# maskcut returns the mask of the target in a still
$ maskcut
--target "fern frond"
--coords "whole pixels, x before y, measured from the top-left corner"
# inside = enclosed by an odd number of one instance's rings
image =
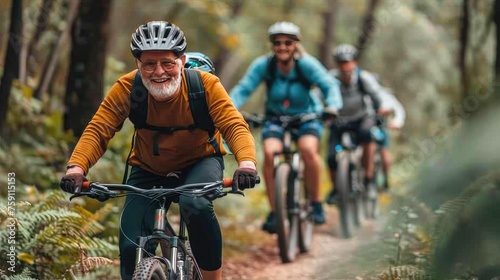
[[[434,242],[437,248],[445,240],[448,234],[455,231],[459,223],[460,215],[473,198],[486,189],[493,188],[495,187],[489,175],[487,175],[479,178],[468,187],[456,198],[446,202],[436,211],[438,218],[434,231]]]
[[[31,277],[31,271],[27,268],[25,268],[20,274],[12,275],[13,276],[8,276],[3,273],[3,271],[0,271],[0,276],[2,280],[38,280],[36,279]]]
[[[391,267],[379,277],[382,279],[387,280],[413,279],[411,280],[431,280],[430,276],[425,273],[426,272],[422,270],[415,266],[408,265],[404,265],[402,266]]]
[[[69,270],[68,271],[75,275],[85,275],[89,273],[93,270],[97,268],[111,264],[114,262],[110,259],[102,257],[85,257],[84,259],[71,266]]]
[[[37,229],[42,229],[48,225],[56,221],[62,221],[66,220],[70,218],[79,218],[80,216],[76,213],[66,209],[59,209],[57,210],[47,210],[40,212],[36,213],[28,212],[24,212],[18,213],[17,217],[18,223],[18,229],[19,237],[25,240],[31,240],[37,232]]]
[[[80,230],[83,234],[90,235],[96,235],[102,232],[105,228],[99,222],[99,216],[78,205],[76,205],[74,209],[78,213],[82,216],[84,223],[80,225]],[[109,206],[104,205],[100,210],[104,212],[108,211]]]
[[[43,196],[36,204],[33,208],[31,212],[42,212],[48,210],[61,208],[62,205],[64,205],[68,204],[68,201],[67,194],[61,191],[47,191]]]

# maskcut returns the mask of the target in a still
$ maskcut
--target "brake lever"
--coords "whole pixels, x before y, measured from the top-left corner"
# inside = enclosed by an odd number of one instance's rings
[[[226,192],[227,195],[227,193],[238,194],[242,196],[245,196],[244,192],[238,189],[235,183],[233,182],[231,186],[231,190]]]
[[[89,191],[83,192],[81,192],[74,194],[70,197],[70,201],[74,198],[82,196],[87,196],[93,199],[95,199],[101,202],[103,202],[109,199],[110,198],[115,198],[117,193],[113,192],[109,192],[108,188],[102,189],[93,188]]]
[[[80,193],[75,193],[72,195],[71,195],[69,199],[70,201],[75,198],[88,195],[91,192],[78,192]]]

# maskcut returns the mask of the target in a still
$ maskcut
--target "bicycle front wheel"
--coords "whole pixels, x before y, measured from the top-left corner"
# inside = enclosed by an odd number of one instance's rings
[[[189,240],[182,242],[184,243],[179,242],[179,249],[178,256],[183,260],[183,264],[178,266],[178,278],[181,273],[182,275],[182,279],[191,280],[199,280],[203,279],[201,272],[195,259],[191,248]]]
[[[300,162],[300,166],[299,173],[295,181],[296,199],[298,201],[299,219],[299,249],[301,253],[308,252],[312,243],[312,240],[314,224],[312,213],[311,201],[309,195],[303,176],[303,162]]]
[[[375,154],[374,173],[374,183],[367,186],[365,186],[365,192],[364,196],[365,204],[365,214],[368,219],[376,219],[379,213],[378,190],[384,188],[385,181],[386,179],[385,175],[383,171],[381,159],[379,151]]]
[[[278,238],[278,244],[281,258],[284,263],[292,262],[295,258],[297,253],[298,233],[298,217],[297,213],[291,213],[290,209],[293,209],[294,193],[294,178],[293,173],[289,164],[283,163],[278,166],[275,173],[275,205],[276,227]]]
[[[356,223],[357,207],[355,198],[352,194],[351,189],[351,165],[350,161],[349,154],[345,153],[339,156],[337,170],[336,179],[334,187],[337,188],[338,195],[339,199],[338,198],[339,221],[340,223],[342,236],[345,238],[351,238],[354,234]]]
[[[145,258],[139,262],[136,267],[133,275],[132,280],[168,280],[167,274],[168,276],[167,270],[165,264],[158,259],[154,258]]]

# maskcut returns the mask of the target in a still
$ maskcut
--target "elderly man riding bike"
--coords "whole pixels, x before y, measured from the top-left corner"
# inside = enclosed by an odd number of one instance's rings
[[[262,82],[266,81],[267,89],[265,108],[267,119],[282,115],[295,115],[315,112],[320,113],[323,109],[323,105],[320,99],[310,94],[310,90],[313,85],[318,87],[325,95],[326,111],[335,114],[342,106],[342,100],[340,94],[338,81],[328,75],[327,71],[317,59],[305,52],[300,44],[301,34],[298,26],[290,22],[277,22],[268,28],[268,38],[272,45],[273,55],[266,54],[255,59],[248,68],[246,74],[231,91],[230,95],[236,107],[240,108]],[[311,195],[313,211],[313,217],[316,224],[326,223],[320,196],[320,177],[321,165],[319,151],[319,141],[323,132],[323,125],[320,120],[311,120],[300,125],[297,146],[305,165],[305,181]],[[264,126],[262,131],[263,137],[264,161],[263,170],[267,193],[271,209],[263,228],[270,233],[275,233],[274,196],[273,161],[274,153],[283,150],[283,128],[278,124],[268,121]]]
[[[124,122],[137,107],[140,101],[133,98],[133,84],[141,81],[146,91],[140,96],[146,99],[145,126],[140,128],[136,125],[132,150],[128,161],[132,167],[127,184],[146,189],[154,187],[175,187],[183,184],[207,182],[221,180],[223,176],[224,165],[222,157],[226,152],[222,144],[223,136],[238,162],[238,167],[234,174],[234,179],[240,189],[254,187],[257,178],[255,145],[248,125],[234,106],[229,96],[217,77],[207,72],[199,72],[201,81],[205,91],[205,97],[208,113],[215,127],[215,131],[207,136],[207,132],[194,125],[188,94],[187,70],[183,70],[186,59],[185,51],[187,44],[183,31],[176,25],[163,21],[152,21],[138,27],[133,34],[130,46],[138,69],[132,71],[119,78],[113,85],[79,140],[68,163],[66,174],[61,180],[60,187],[69,193],[80,192],[86,174],[104,153],[110,140],[121,128]],[[212,202],[204,198],[181,197],[179,203],[182,215],[187,215],[189,237],[193,252],[205,279],[222,279],[222,236]],[[128,207],[124,210],[119,241],[122,279],[131,279],[134,270],[135,252],[134,240],[128,238],[151,233],[154,221],[145,211],[154,211],[146,198],[128,196],[125,203]]]

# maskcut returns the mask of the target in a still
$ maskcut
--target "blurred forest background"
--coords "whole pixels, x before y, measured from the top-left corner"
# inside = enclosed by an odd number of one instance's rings
[[[138,25],[150,20],[167,20],[181,27],[188,39],[188,51],[202,51],[213,59],[217,74],[229,92],[255,57],[271,50],[266,29],[277,20],[292,21],[301,27],[304,46],[328,68],[334,67],[330,52],[337,44],[350,43],[360,47],[362,67],[377,74],[383,85],[392,89],[408,111],[406,125],[400,132],[391,134],[395,165],[392,172],[391,226],[387,226],[389,246],[395,246],[394,255],[388,258],[387,267],[419,279],[491,279],[500,273],[500,189],[498,168],[500,163],[500,115],[498,102],[500,94],[500,0],[263,0],[255,1],[233,0],[138,1],[48,0],[0,0],[0,170],[2,185],[7,184],[7,173],[15,173],[15,213],[9,212],[7,188],[0,188],[0,272],[2,279],[53,279],[85,275],[89,279],[116,273],[118,217],[120,202],[99,203],[85,200],[71,202],[57,188],[72,148],[113,82],[121,75],[134,69],[135,64],[129,48],[131,34]],[[259,227],[267,206],[262,191],[256,191],[244,199],[224,199],[217,202],[225,237],[225,249],[243,250]],[[104,157],[90,172],[89,177],[102,182],[120,182],[134,127],[127,122],[122,131],[116,135]],[[7,270],[8,231],[6,225],[10,219],[17,219],[17,278]],[[264,97],[262,87],[243,110],[257,112]],[[228,176],[235,168],[229,155],[226,159]],[[323,186],[325,192],[330,188],[325,174]],[[247,209],[245,213],[235,210],[242,205]]]

